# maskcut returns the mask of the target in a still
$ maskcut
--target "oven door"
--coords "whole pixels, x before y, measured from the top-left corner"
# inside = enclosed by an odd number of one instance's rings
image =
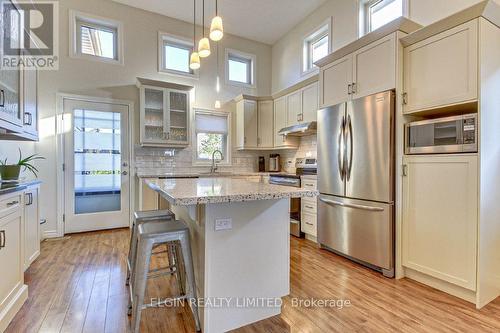
[[[448,153],[459,153],[463,151],[463,135],[462,128],[463,116],[456,116],[443,119],[435,120],[422,121],[411,123],[406,126],[406,154],[425,154]]]

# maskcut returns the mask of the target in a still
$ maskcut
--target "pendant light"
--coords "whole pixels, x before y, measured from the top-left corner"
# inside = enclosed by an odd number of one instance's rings
[[[223,24],[222,19],[218,14],[218,0],[215,0],[216,12],[216,16],[212,19],[210,31],[210,39],[214,41],[220,41],[223,37]]]
[[[194,0],[194,16],[193,25],[194,29],[193,36],[193,52],[191,53],[190,60],[190,66],[189,64],[190,69],[195,70],[200,68],[200,58],[198,52],[197,53],[195,49],[196,41],[196,0]]]
[[[209,40],[205,35],[205,19],[204,21],[205,15],[204,16],[205,12],[204,13],[205,5],[205,0],[203,0],[202,24],[203,32],[203,38],[199,41],[198,50],[199,55],[201,58],[205,58],[209,56],[211,53],[210,48],[210,44]]]

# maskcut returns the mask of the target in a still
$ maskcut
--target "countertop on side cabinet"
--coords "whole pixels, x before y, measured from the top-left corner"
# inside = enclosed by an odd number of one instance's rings
[[[17,183],[3,183],[0,179],[0,195],[11,193],[24,190],[28,187],[31,186],[41,184],[41,180],[31,180],[21,181]]]
[[[139,178],[164,178],[168,179],[183,178],[209,178],[232,177],[245,177],[260,176],[283,175],[290,175],[290,173],[282,172],[223,172],[214,174],[206,173],[198,173],[194,172],[190,173],[181,173],[183,172],[175,173],[164,173],[144,172],[140,172],[135,175]]]
[[[152,189],[156,191],[172,204],[178,206],[184,206],[200,204],[210,204],[265,200],[273,200],[290,198],[311,197],[316,197],[319,193],[313,190],[269,184],[260,182],[253,182],[243,179],[236,179],[228,177],[222,177],[218,178],[180,179],[150,179],[145,181]]]

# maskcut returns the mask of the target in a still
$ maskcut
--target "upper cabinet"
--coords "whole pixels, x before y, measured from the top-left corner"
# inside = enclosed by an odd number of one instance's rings
[[[35,69],[21,69],[19,70],[0,70],[0,129],[4,130],[6,134],[0,134],[0,139],[38,141],[38,71]]]
[[[410,113],[462,103],[476,100],[478,96],[478,23],[476,19],[408,46],[404,50],[404,113]]]
[[[146,146],[171,147],[187,147],[189,144],[190,92],[185,90],[166,88],[162,85],[158,84],[158,86],[144,85],[139,82],[140,96],[140,135],[141,145]]]
[[[292,126],[297,124],[302,121],[302,91],[300,90],[286,96],[287,102],[287,126]]]
[[[318,93],[318,83],[316,82],[307,86],[285,96],[286,100],[287,116],[287,126],[292,126],[302,123],[316,121],[319,102]],[[278,129],[279,130],[286,126],[283,126]]]
[[[274,147],[279,149],[288,148],[297,148],[299,144],[299,141],[297,137],[291,137],[287,136],[279,135],[279,131],[287,126],[287,96],[283,96],[274,100]]]
[[[274,148],[274,106],[272,100],[266,100],[264,101],[258,101],[258,146],[262,148]]]
[[[257,150],[274,148],[274,135],[273,131],[274,127],[274,117],[273,100],[261,100],[257,101],[243,96],[242,99],[239,98],[236,105],[236,148],[241,150],[244,149]]]
[[[369,44],[341,58],[323,66],[320,71],[320,83],[321,87],[320,96],[320,108],[339,104],[349,100],[359,98],[390,89],[395,89],[396,85],[396,32]]]

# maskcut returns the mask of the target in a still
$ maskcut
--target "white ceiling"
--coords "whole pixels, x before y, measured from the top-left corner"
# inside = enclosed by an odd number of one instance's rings
[[[327,0],[219,0],[219,15],[223,17],[225,31],[231,34],[269,44],[273,44],[277,41],[296,25]],[[193,0],[111,0],[124,4],[192,23],[193,19]],[[215,0],[205,0],[205,25],[208,26],[215,12]],[[196,0],[198,22],[201,26],[201,16],[202,0]]]

